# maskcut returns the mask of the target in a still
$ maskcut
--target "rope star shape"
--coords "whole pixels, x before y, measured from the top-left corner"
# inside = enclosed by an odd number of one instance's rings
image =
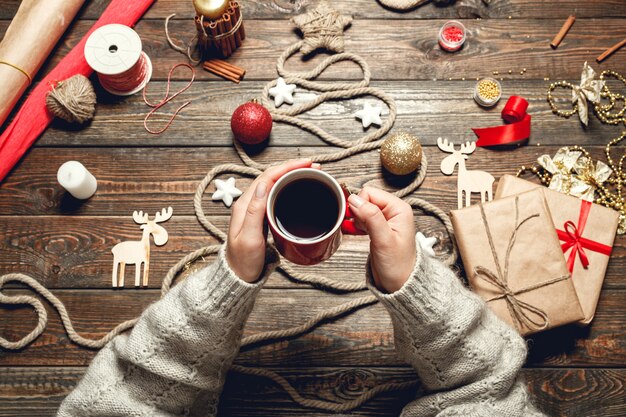
[[[216,191],[212,195],[212,200],[222,200],[227,207],[231,206],[235,198],[239,197],[243,192],[235,187],[235,177],[231,177],[226,181],[216,179],[215,181]]]
[[[318,6],[304,14],[295,17],[291,20],[302,32],[304,39],[301,51],[305,55],[314,51],[319,48],[339,53],[344,51],[344,28],[352,22],[352,16],[342,15],[336,10],[331,7],[326,1],[321,1]]]

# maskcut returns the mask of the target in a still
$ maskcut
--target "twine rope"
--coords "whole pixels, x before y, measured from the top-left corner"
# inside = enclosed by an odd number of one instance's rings
[[[286,59],[301,48],[303,42],[298,42],[281,55],[277,65],[279,73],[286,76],[288,82],[296,82],[305,87],[322,93],[313,102],[293,107],[288,110],[275,110],[272,114],[274,121],[287,123],[312,132],[327,142],[345,149],[314,157],[314,162],[328,162],[337,161],[362,152],[378,149],[382,144],[381,138],[392,126],[396,116],[395,102],[381,90],[368,87],[371,73],[366,63],[358,55],[343,53],[329,57],[311,71],[302,73],[290,73],[283,68]],[[296,116],[329,99],[346,99],[368,94],[380,98],[389,106],[389,118],[379,129],[352,142],[342,140],[307,122],[299,120]],[[90,348],[100,348],[119,334],[133,327],[138,318],[121,323],[102,338],[95,340],[84,338],[76,332],[62,302],[34,279],[23,274],[12,273],[0,277],[0,303],[29,305],[33,307],[38,317],[38,323],[34,330],[22,339],[12,342],[0,337],[0,347],[13,350],[24,348],[42,333],[47,324],[48,317],[43,304],[35,297],[22,295],[8,296],[1,291],[8,282],[19,282],[29,287],[52,305],[57,311],[70,340],[79,345]],[[232,365],[232,370],[243,374],[266,377],[282,387],[294,401],[304,407],[334,412],[347,411],[358,407],[379,393],[410,388],[417,385],[417,380],[400,383],[391,382],[380,384],[351,400],[340,403],[306,398],[300,395],[285,378],[270,370]],[[325,322],[331,322],[379,302],[374,295],[366,295],[318,313],[300,325],[280,330],[257,333],[242,339],[242,348],[250,349],[262,343],[274,343],[301,336]],[[235,148],[245,165],[223,164],[212,168],[199,183],[193,199],[194,210],[199,223],[212,235],[223,243],[228,235],[208,219],[202,207],[202,200],[208,186],[216,176],[226,173],[232,173],[256,178],[269,166],[252,160],[246,153],[242,146],[235,141]],[[303,273],[290,264],[284,263],[278,267],[296,282],[335,292],[352,293],[366,290],[366,283],[348,283],[313,274]],[[329,66],[344,60],[355,61],[363,70],[363,79],[356,83],[344,83],[324,84],[311,81]],[[404,200],[411,205],[437,217],[443,224],[449,236],[451,244],[450,254],[441,261],[449,266],[456,262],[458,255],[451,222],[446,213],[435,205],[416,197],[409,197]],[[176,278],[192,263],[205,256],[217,253],[222,245],[205,246],[188,254],[171,267],[162,282],[161,295],[167,294]],[[424,155],[420,168],[411,183],[393,194],[399,197],[405,197],[417,189],[424,181],[428,165],[427,159]],[[263,99],[267,102],[269,83],[263,91]],[[271,238],[267,245],[274,246]]]
[[[169,23],[170,19],[176,15],[176,12],[167,16],[165,20],[164,26],[165,34],[167,41],[171,48],[187,56],[189,60],[194,66],[199,64],[202,62],[202,58],[198,59],[193,58],[192,45],[198,40],[198,36],[197,31],[192,39],[188,42],[186,47],[178,45],[171,37],[169,31]]]
[[[545,311],[519,299],[518,295],[540,288],[568,279],[569,275],[562,276],[526,287],[516,291],[511,290],[508,284],[508,269],[511,252],[516,241],[519,229],[527,222],[540,216],[539,213],[532,213],[519,222],[519,197],[515,197],[515,227],[509,239],[505,259],[504,271],[502,270],[491,231],[483,205],[479,204],[481,216],[494,262],[496,266],[497,274],[483,266],[474,267],[474,275],[495,286],[502,294],[491,298],[487,302],[504,299],[508,310],[517,329],[521,330],[523,326],[535,330],[545,330],[549,325],[549,319]],[[535,315],[539,319],[531,317],[531,313]]]

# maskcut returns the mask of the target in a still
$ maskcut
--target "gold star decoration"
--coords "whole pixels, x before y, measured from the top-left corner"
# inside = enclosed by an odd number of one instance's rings
[[[326,1],[321,1],[318,6],[304,14],[295,17],[291,20],[301,31],[304,38],[301,52],[306,55],[320,48],[335,52],[344,52],[344,28],[348,26],[353,21],[351,16],[342,15],[336,10],[331,7]]]

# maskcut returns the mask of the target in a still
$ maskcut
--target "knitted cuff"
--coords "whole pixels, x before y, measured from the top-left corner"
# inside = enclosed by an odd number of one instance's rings
[[[208,269],[205,277],[206,281],[206,290],[208,293],[203,307],[208,310],[213,311],[216,316],[228,317],[245,312],[249,312],[253,305],[257,295],[270,274],[274,271],[279,262],[279,256],[276,250],[268,246],[266,250],[266,257],[265,266],[259,280],[253,283],[249,283],[239,278],[229,266],[226,257],[226,243],[220,249],[213,270]]]
[[[435,259],[425,254],[418,245],[415,266],[409,278],[400,289],[390,294],[381,292],[375,285],[369,260],[367,267],[367,285],[394,318],[402,321],[411,326],[417,323],[431,323],[442,318],[446,304],[452,279],[457,279],[452,271]]]

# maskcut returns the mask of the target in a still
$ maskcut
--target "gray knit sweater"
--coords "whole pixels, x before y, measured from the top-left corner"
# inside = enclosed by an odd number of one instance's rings
[[[151,416],[216,416],[219,397],[227,372],[238,351],[243,327],[261,287],[276,264],[277,254],[268,255],[268,264],[261,280],[253,285],[239,279],[228,266],[223,247],[215,263],[187,278],[145,311],[130,334],[117,336],[97,354],[82,380],[61,405],[58,416]],[[524,384],[517,376],[526,356],[526,347],[522,338],[512,329],[495,317],[480,298],[466,289],[451,270],[418,250],[417,261],[412,275],[403,288],[392,294],[383,294],[374,287],[372,279],[368,275],[368,286],[388,310],[393,320],[397,352],[414,368],[430,394],[417,399],[406,406],[401,416],[523,417],[543,416],[532,407]]]

